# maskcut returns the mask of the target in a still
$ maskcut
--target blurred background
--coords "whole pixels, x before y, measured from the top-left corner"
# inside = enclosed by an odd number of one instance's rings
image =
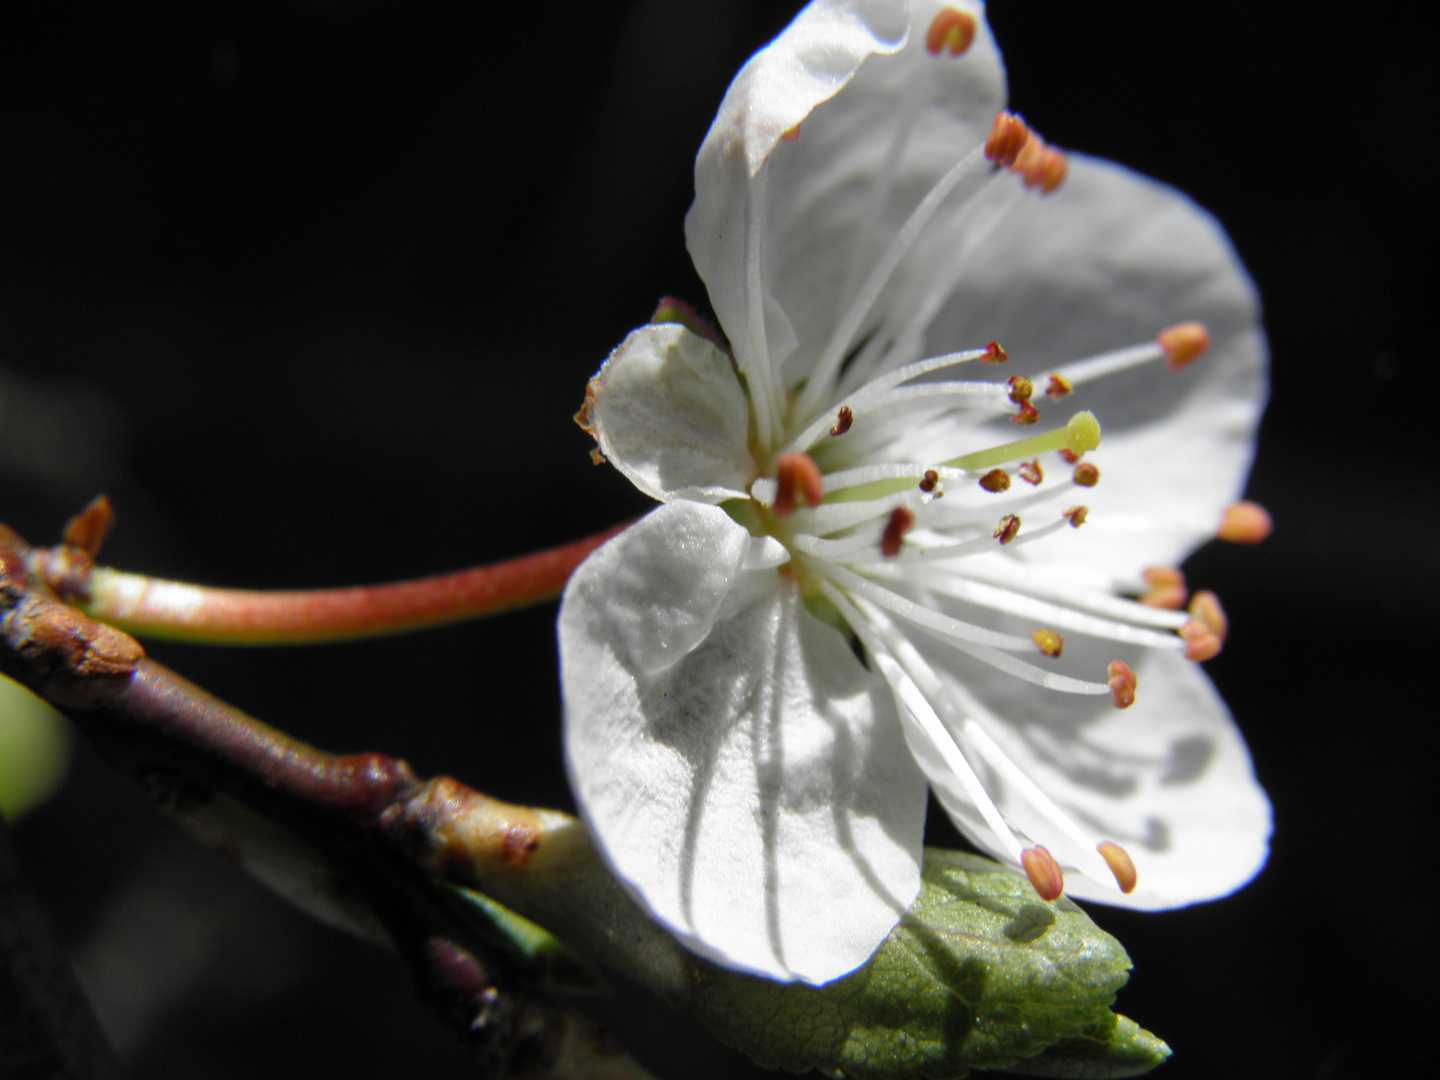
[[[0,13],[0,520],[43,544],[95,493],[108,492],[120,515],[102,561],[129,570],[235,587],[349,585],[431,574],[567,541],[644,511],[646,503],[615,470],[593,468],[572,416],[598,363],[669,292],[706,304],[683,244],[693,156],[731,76],[800,6],[747,0],[418,4],[402,0],[137,0],[126,4],[53,1]],[[1164,1077],[1401,1077],[1433,1056],[1435,704],[1418,694],[1440,592],[1440,511],[1431,459],[1436,430],[1409,393],[1430,361],[1436,210],[1419,146],[1435,129],[1436,68],[1423,35],[1388,6],[993,2],[990,16],[1010,69],[1013,104],[1054,144],[1113,158],[1183,188],[1225,222],[1263,294],[1274,359],[1274,392],[1249,495],[1274,511],[1276,534],[1258,549],[1212,545],[1186,565],[1192,581],[1220,592],[1234,627],[1227,652],[1207,666],[1244,728],[1277,817],[1271,866],[1236,898],[1168,915],[1091,911],[1127,947],[1137,967],[1117,1006],[1176,1047]],[[415,1000],[398,961],[297,914],[232,865],[198,848],[79,744],[62,787],[16,827],[26,864],[132,1077],[469,1076],[464,1052]],[[249,712],[330,750],[382,750],[510,800],[570,807],[560,759],[553,606],[386,642],[291,650],[152,646],[152,655]],[[750,1066],[671,1018],[628,1006],[608,1010],[619,1035],[662,1077],[746,1077]]]

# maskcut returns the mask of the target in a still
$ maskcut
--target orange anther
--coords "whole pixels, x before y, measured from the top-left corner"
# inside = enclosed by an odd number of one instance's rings
[[[810,506],[818,506],[823,498],[824,491],[822,474],[813,459],[803,452],[790,452],[780,456],[775,464],[778,489],[772,509],[779,516],[787,516],[795,511],[797,503],[797,495],[802,496]]]
[[[1012,167],[1032,135],[1022,119],[1014,114],[1003,111],[996,116],[986,141],[984,151],[987,159],[1002,167]]]
[[[1037,486],[1043,482],[1044,475],[1038,458],[1021,464],[1019,471],[1022,479],[1033,486]]]
[[[842,406],[839,410],[836,423],[830,428],[829,433],[832,437],[837,437],[846,433],[851,428],[854,418],[852,409],[848,406]]]
[[[1069,508],[1062,512],[1062,516],[1068,518],[1072,527],[1077,528],[1084,524],[1088,516],[1088,507],[1082,505],[1078,505]]]
[[[1057,658],[1062,655],[1064,647],[1064,638],[1059,634],[1052,630],[1042,628],[1032,632],[1032,638],[1042,653],[1051,658]]]
[[[1135,890],[1138,880],[1138,875],[1132,859],[1122,846],[1109,841],[1097,844],[1097,850],[1109,867],[1123,893],[1129,894]]]
[[[1009,397],[1012,402],[1019,405],[1027,401],[1032,397],[1034,388],[1031,380],[1023,376],[1016,375],[1007,380],[1010,390]]]
[[[1037,845],[1032,848],[1024,849],[1021,854],[1021,864],[1034,889],[1043,900],[1054,901],[1062,895],[1064,886],[1063,873],[1058,863],[1045,847]]]
[[[1259,543],[1269,536],[1273,528],[1273,523],[1268,511],[1254,502],[1242,501],[1226,507],[1217,535],[1222,540],[1238,543]]]
[[[1047,148],[1046,142],[1036,133],[1030,130],[1029,137],[1014,161],[1010,166],[1011,171],[1021,176],[1027,187],[1035,187],[1041,183],[1043,172],[1043,164]]]
[[[900,552],[904,536],[914,524],[915,517],[912,511],[903,505],[893,509],[883,532],[880,545],[881,553],[886,557],[894,557]]]
[[[993,493],[1003,492],[1010,488],[1011,482],[1009,474],[1004,469],[996,468],[987,473],[980,479],[979,484],[984,490]]]
[[[1178,629],[1177,634],[1187,643],[1183,653],[1186,659],[1198,662],[1208,660],[1219,654],[1223,645],[1220,639],[1204,622],[1197,618],[1192,618]]]
[[[1048,195],[1060,187],[1068,174],[1068,159],[1064,153],[1056,148],[1046,146],[1037,170],[1038,182],[1042,195]],[[1027,173],[1027,183],[1033,185]]]
[[[1073,465],[1077,464],[1082,458],[1084,454],[1078,454],[1068,448],[1063,448],[1056,452],[1067,463]]]
[[[1012,514],[1003,517],[992,535],[999,540],[1001,545],[1007,544],[1013,540],[1020,530],[1021,521],[1018,516]]]
[[[926,34],[925,46],[928,53],[934,56],[946,51],[952,57],[957,57],[965,53],[973,42],[977,31],[976,20],[971,14],[951,8],[944,8],[935,16]]]
[[[1150,588],[1138,598],[1140,603],[1155,608],[1169,610],[1177,610],[1183,606],[1188,598],[1188,594],[1183,573],[1177,569],[1165,567],[1152,567],[1143,571],[1141,576]]]
[[[1066,396],[1072,392],[1073,387],[1069,380],[1062,376],[1057,374],[1049,376],[1049,384],[1045,392],[1048,397],[1058,399]]]
[[[997,341],[988,343],[983,354],[979,359],[984,363],[993,365],[1003,363],[1008,360],[1008,353]]]
[[[797,124],[781,133],[781,138],[786,141],[793,142],[799,138],[800,132],[800,124]]]
[[[1189,613],[1207,626],[1213,634],[1223,642],[1228,634],[1228,621],[1215,593],[1207,590],[1203,590],[1196,593],[1189,606]]]
[[[1011,422],[1024,425],[1035,424],[1039,419],[1039,412],[1031,402],[1027,400],[1018,401],[1019,411],[1010,417]]]
[[[1097,467],[1089,463],[1082,463],[1075,466],[1072,478],[1075,485],[1088,488],[1096,486],[1100,478],[1100,473]]]
[[[1107,667],[1108,684],[1115,709],[1123,709],[1131,707],[1135,701],[1137,682],[1134,672],[1125,662],[1117,660],[1111,662]]]
[[[1188,322],[1171,327],[1158,334],[1157,342],[1167,358],[1167,367],[1174,372],[1187,366],[1206,351],[1210,344],[1210,337],[1205,327],[1200,322]]]
[[[939,473],[932,469],[925,472],[921,481],[919,487],[922,492],[929,493],[933,492],[937,487],[939,479]]]

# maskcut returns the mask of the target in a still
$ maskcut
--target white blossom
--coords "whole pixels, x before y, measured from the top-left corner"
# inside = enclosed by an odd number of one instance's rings
[[[1264,394],[1264,345],[1254,290],[1219,226],[1181,194],[1112,164],[1050,149],[1019,120],[1007,117],[1003,67],[978,2],[817,0],[738,73],[700,150],[686,238],[729,346],[672,322],[632,332],[593,379],[583,416],[605,458],[663,505],[594,553],[569,582],[559,620],[567,761],[579,805],[613,870],[650,912],[698,953],[740,970],[821,984],[863,964],[917,894],[927,786],[969,839],[1053,895],[1058,889],[1107,903],[1154,910],[1227,895],[1265,861],[1271,814],[1229,713],[1195,662],[1219,649],[1224,615],[1207,593],[1186,613],[1178,562],[1215,532],[1245,483]]]

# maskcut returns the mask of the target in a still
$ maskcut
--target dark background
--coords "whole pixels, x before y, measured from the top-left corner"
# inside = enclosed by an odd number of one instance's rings
[[[128,569],[231,586],[294,587],[390,580],[484,562],[581,536],[646,508],[618,472],[593,468],[570,416],[603,356],[669,292],[705,302],[682,243],[693,155],[732,73],[799,5],[720,0],[516,4],[335,0],[75,4],[58,0],[0,14],[0,520],[43,543],[97,490],[109,491],[121,516],[104,561]],[[1164,1077],[1400,1077],[1429,1058],[1435,990],[1434,704],[1415,695],[1433,648],[1440,549],[1428,383],[1436,212],[1422,146],[1434,132],[1435,66],[1421,34],[1383,5],[1066,4],[997,0],[991,11],[1018,107],[1053,143],[1111,157],[1184,188],[1226,222],[1266,301],[1275,379],[1250,495],[1273,509],[1277,533],[1259,549],[1212,546],[1187,565],[1193,580],[1220,591],[1235,628],[1227,652],[1208,666],[1246,731],[1277,816],[1273,861],[1257,882],[1233,899],[1168,915],[1093,914],[1127,945],[1137,969],[1118,1006],[1177,1048]],[[81,747],[67,787],[18,829],[32,872],[134,1077],[467,1076],[463,1053],[414,1001],[393,958],[310,923],[228,864],[197,849]],[[495,620],[386,642],[286,651],[154,646],[151,653],[227,699],[323,747],[384,750],[507,799],[569,806],[559,755],[552,606]],[[664,1077],[741,1076],[746,1066],[665,1018],[626,1010],[624,1038]]]

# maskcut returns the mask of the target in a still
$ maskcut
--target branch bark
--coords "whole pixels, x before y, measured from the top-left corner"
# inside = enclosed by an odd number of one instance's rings
[[[540,986],[523,961],[487,938],[454,890],[429,866],[431,853],[443,847],[441,816],[410,811],[435,785],[467,795],[452,805],[505,807],[447,778],[423,783],[404,761],[380,754],[332,755],[300,742],[221,701],[145,655],[135,639],[64,604],[30,569],[34,553],[14,532],[0,525],[0,669],[63,711],[113,766],[130,777],[207,842],[240,856],[264,879],[322,918],[391,942],[410,967],[420,992],[437,1014],[468,1042],[481,1076],[520,1078],[566,1075],[604,1080],[640,1080],[648,1075],[584,1018]],[[521,821],[514,835],[524,838],[530,826]],[[501,844],[515,830],[501,825]]]

